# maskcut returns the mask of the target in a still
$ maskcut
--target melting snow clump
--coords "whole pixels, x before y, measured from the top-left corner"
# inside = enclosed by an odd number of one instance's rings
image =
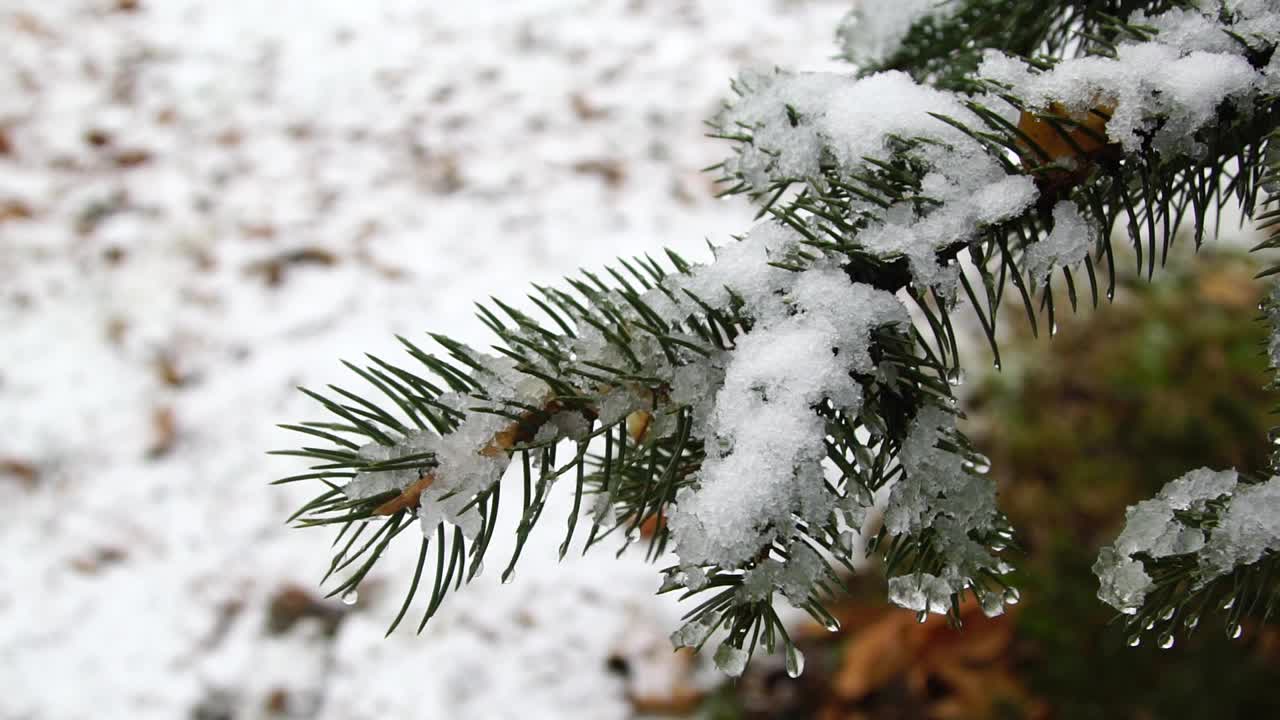
[[[1155,498],[1141,502],[1127,509],[1125,527],[1112,545],[1103,549],[1094,567],[1100,581],[1099,598],[1122,612],[1133,615],[1140,609],[1153,584],[1144,563],[1174,556],[1193,556],[1197,562],[1196,583],[1201,586],[1242,566],[1257,562],[1265,553],[1280,550],[1280,476],[1258,484],[1242,482],[1235,470],[1217,471],[1202,468],[1190,472],[1166,485]],[[1203,527],[1192,518],[1217,516],[1217,522]]]

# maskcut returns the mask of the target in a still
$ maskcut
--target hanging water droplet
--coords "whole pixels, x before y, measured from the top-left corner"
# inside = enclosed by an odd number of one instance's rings
[[[505,585],[509,584],[513,581],[514,577],[514,573],[512,569],[507,569],[503,574],[501,578],[501,583]]]
[[[1153,629],[1155,624],[1155,620],[1149,620],[1144,626],[1144,630],[1149,631]]]
[[[1138,647],[1141,643],[1141,636],[1138,634],[1134,634],[1128,639],[1127,644],[1130,647]]]
[[[921,624],[925,623],[929,614],[925,611],[919,611],[916,616],[916,621]]]
[[[1175,643],[1173,636],[1170,634],[1165,634],[1159,639],[1158,644],[1161,649],[1171,649]]]
[[[727,640],[718,647],[714,657],[714,663],[722,672],[731,677],[741,676],[749,659],[748,651],[733,647]]]
[[[805,659],[803,654],[798,648],[793,645],[788,645],[786,652],[785,663],[785,668],[788,676],[792,678],[797,678],[803,673],[805,665]]]
[[[1056,320],[1051,323],[1050,328],[1050,337],[1056,336],[1058,332],[1058,325]]]
[[[1272,428],[1268,434],[1270,440],[1272,444],[1280,446],[1280,428]]]
[[[991,467],[990,459],[981,453],[973,455],[970,461],[971,469],[979,475],[985,475],[990,471]]]
[[[983,613],[986,617],[993,618],[1004,614],[1005,610],[1002,594],[988,592],[984,589],[980,591],[975,587]]]
[[[993,368],[997,371],[1002,371],[1002,362],[998,359],[993,360]]]
[[[1007,605],[1017,605],[1020,601],[1020,592],[1014,588],[1007,588],[1004,593],[1004,600]]]
[[[1194,615],[1188,617],[1185,622],[1185,626],[1189,629],[1195,629],[1198,625],[1199,617]]]
[[[1175,613],[1176,609],[1173,607],[1169,607],[1161,616],[1161,620],[1166,621],[1171,620]]]
[[[346,605],[354,605],[358,600],[358,591],[354,588],[352,588],[343,593],[340,598],[341,602]]]
[[[1235,602],[1235,598],[1230,598],[1227,602],[1223,604],[1222,608],[1225,612],[1231,610]]]
[[[1232,639],[1238,639],[1242,636],[1243,630],[1242,626],[1238,623],[1228,626],[1228,636]]]
[[[950,370],[947,375],[947,378],[949,385],[954,386],[962,385],[965,381],[966,377],[964,369],[958,367]]]
[[[1106,296],[1109,302],[1114,300],[1114,288],[1109,288],[1106,293]]]
[[[824,622],[825,629],[829,632],[838,632],[841,627],[839,621],[832,617],[828,617]]]

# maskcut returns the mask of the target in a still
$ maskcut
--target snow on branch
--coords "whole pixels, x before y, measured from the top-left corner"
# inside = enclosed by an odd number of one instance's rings
[[[1214,471],[1201,467],[1169,483],[1153,498],[1128,508],[1125,526],[1115,542],[1101,551],[1093,569],[1100,579],[1099,598],[1125,615],[1138,616],[1130,625],[1137,631],[1158,629],[1160,645],[1169,646],[1180,622],[1192,629],[1204,614],[1222,609],[1229,611],[1238,603],[1243,611],[1249,603],[1238,600],[1241,595],[1270,595],[1270,588],[1245,588],[1256,579],[1251,567],[1265,560],[1273,564],[1280,549],[1280,477],[1261,482],[1243,482],[1235,470]],[[1263,606],[1252,609],[1263,615],[1270,613],[1274,599],[1263,597]],[[1239,636],[1239,623],[1233,618],[1227,624],[1229,636]],[[1130,642],[1137,645],[1139,635],[1135,634]]]
[[[721,668],[737,673],[758,643],[792,645],[771,606],[776,593],[830,625],[821,601],[836,581],[831,564],[853,567],[855,539],[869,527],[873,493],[890,489],[875,547],[885,553],[891,601],[921,612],[949,612],[971,591],[990,615],[1017,599],[998,553],[1011,539],[982,459],[955,428],[951,389],[959,364],[949,315],[964,289],[994,345],[995,278],[988,266],[998,257],[1034,318],[1031,291],[1048,285],[1054,272],[1090,264],[1138,171],[1162,182],[1168,203],[1183,185],[1176,172],[1195,172],[1192,192],[1217,181],[1194,162],[1222,163],[1203,138],[1265,108],[1276,86],[1274,3],[1240,2],[1129,19],[1135,29],[1113,51],[1045,64],[988,51],[969,94],[929,87],[906,74],[748,73],[734,84],[739,96],[715,121],[720,134],[736,143],[734,156],[719,167],[729,182],[774,214],[702,266],[671,255],[669,268],[647,258],[622,263],[607,283],[591,273],[570,282],[574,292],[536,287],[540,320],[499,302],[481,315],[503,342],[490,356],[437,336],[447,359],[405,344],[431,377],[377,360],[359,373],[396,404],[390,411],[337,388],[343,402],[317,397],[344,422],[294,427],[337,444],[295,453],[318,459],[327,491],[305,509],[310,524],[357,523],[389,513],[385,545],[411,514],[440,551],[429,618],[468,555],[475,576],[496,522],[500,479],[518,456],[525,480],[518,545],[508,576],[554,482],[574,477],[575,505],[562,552],[569,546],[584,495],[595,495],[588,546],[618,527],[631,540],[644,519],[665,519],[649,549],[676,553],[662,589],[713,593],[672,640],[697,647],[722,629]],[[1204,571],[1222,572],[1272,549],[1272,484],[1237,486],[1234,474],[1190,475],[1130,512],[1130,527],[1099,562],[1106,600],[1126,611],[1140,606],[1152,588],[1142,559],[1200,552]],[[880,58],[932,3],[907,2],[892,16],[864,15],[886,45],[868,51]],[[1177,524],[1233,491],[1237,494],[1212,531]],[[988,319],[959,263],[965,250],[986,285]],[[928,329],[915,328],[904,303],[909,298],[927,318]],[[1084,191],[1086,182],[1109,183],[1105,201]],[[573,457],[557,464],[556,445],[573,443]],[[1106,178],[1090,173],[1098,162],[1109,163]],[[1186,161],[1175,172],[1151,162]]]

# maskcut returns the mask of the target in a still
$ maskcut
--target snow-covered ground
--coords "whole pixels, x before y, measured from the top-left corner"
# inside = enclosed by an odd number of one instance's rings
[[[491,294],[518,300],[529,281],[551,282],[574,269],[669,245],[701,258],[703,240],[746,228],[750,213],[741,203],[715,200],[700,167],[718,161],[726,148],[701,134],[738,67],[756,64],[823,65],[846,0],[546,0],[447,2],[439,0],[0,0],[0,506],[0,718],[610,718],[631,716],[635,697],[660,699],[697,680],[665,643],[677,610],[653,597],[659,577],[636,556],[615,561],[611,549],[555,564],[562,523],[548,519],[509,587],[499,587],[494,569],[450,601],[421,637],[407,627],[383,640],[417,555],[411,538],[372,575],[356,605],[307,603],[328,561],[328,534],[287,529],[282,522],[308,490],[266,485],[300,465],[263,452],[296,442],[273,424],[319,416],[293,386],[349,381],[337,359],[399,354],[392,334],[440,330],[481,346],[486,340],[470,304]],[[309,617],[281,632],[271,602]],[[613,655],[625,658],[631,678],[609,669]]]

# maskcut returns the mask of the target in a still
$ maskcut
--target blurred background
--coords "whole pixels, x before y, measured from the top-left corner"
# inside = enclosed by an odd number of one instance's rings
[[[1169,651],[1127,647],[1098,602],[1089,566],[1132,502],[1200,464],[1259,470],[1270,407],[1250,260],[1230,249],[1191,264],[1182,255],[1156,284],[1131,279],[1115,307],[1066,321],[1052,341],[1011,324],[1003,373],[969,372],[970,428],[992,459],[1004,506],[1022,531],[1024,603],[1002,619],[973,618],[963,633],[887,609],[875,570],[855,582],[838,635],[797,624],[810,667],[797,682],[764,656],[734,685],[667,642],[681,609],[654,595],[660,576],[640,558],[604,549],[557,564],[560,523],[545,522],[508,587],[491,571],[452,598],[421,637],[407,626],[384,640],[416,561],[416,542],[388,554],[351,604],[323,598],[329,539],[323,531],[290,531],[283,522],[308,491],[266,484],[300,466],[263,452],[295,442],[273,425],[318,415],[293,387],[347,381],[338,359],[397,353],[394,333],[446,332],[482,348],[488,341],[470,303],[491,295],[518,301],[528,286],[625,255],[672,247],[694,260],[747,225],[752,212],[738,200],[720,200],[700,168],[720,160],[726,148],[702,135],[738,68],[763,65],[831,68],[832,32],[851,0],[551,0],[440,2],[433,0],[0,0],[0,541],[0,719],[125,718],[587,718],[1112,718],[1275,716],[1280,637],[1256,627],[1231,644],[1211,632]],[[991,366],[975,329],[972,368]],[[1229,232],[1228,249],[1248,241],[1248,232]]]

